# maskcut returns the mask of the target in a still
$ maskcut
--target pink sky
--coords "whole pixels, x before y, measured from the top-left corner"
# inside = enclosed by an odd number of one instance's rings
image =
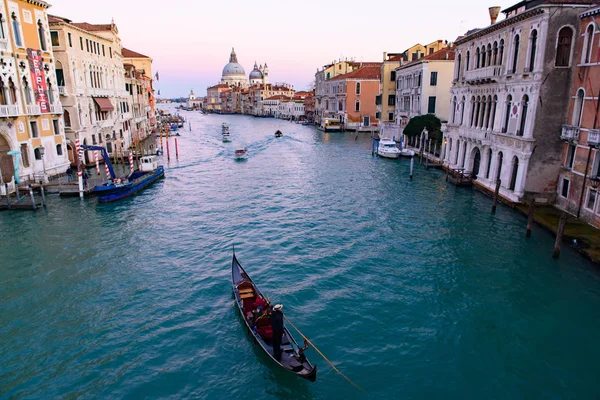
[[[52,5],[48,13],[68,18],[75,22],[108,23],[114,18],[124,46],[154,58],[153,71],[159,71],[160,80],[155,87],[161,91],[161,97],[187,96],[191,88],[198,95],[205,95],[206,87],[219,82],[223,66],[227,63],[231,47],[235,47],[237,55],[247,74],[251,71],[255,60],[259,63],[268,62],[271,81],[294,83],[296,90],[305,89],[313,79],[317,68],[335,59],[352,57],[359,61],[381,61],[383,52],[400,52],[416,43],[426,44],[438,39],[454,41],[456,37],[470,29],[489,25],[488,7],[496,5],[505,8],[517,2],[504,0],[486,4],[480,0],[465,0],[454,2],[444,0],[410,3],[396,0],[329,2],[310,0],[291,2],[279,0],[241,1],[172,0],[164,3],[142,1],[102,0],[102,6],[84,7],[85,0],[49,0]]]

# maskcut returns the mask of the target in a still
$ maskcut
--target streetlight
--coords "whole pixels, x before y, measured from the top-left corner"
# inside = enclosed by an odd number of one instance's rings
[[[47,182],[46,181],[46,177],[45,162],[44,158],[45,150],[45,149],[42,144],[41,146],[38,147],[38,149],[42,160],[43,168],[43,183]]]

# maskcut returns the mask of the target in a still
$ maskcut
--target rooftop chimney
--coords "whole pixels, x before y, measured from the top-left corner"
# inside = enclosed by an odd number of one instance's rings
[[[489,12],[491,25],[495,24],[499,14],[501,10],[501,7],[499,6],[495,6],[493,7],[489,7]]]

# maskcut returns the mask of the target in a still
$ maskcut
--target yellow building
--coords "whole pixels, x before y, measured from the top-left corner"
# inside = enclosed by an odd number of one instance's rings
[[[2,56],[0,63],[0,174],[2,186],[6,183],[10,185],[9,192],[14,188],[15,181],[40,180],[52,175],[64,173],[69,164],[67,155],[61,104],[59,99],[51,39],[47,15],[48,2],[37,0],[0,0],[0,13],[3,17],[0,21],[0,49]]]
[[[380,93],[376,100],[377,110],[376,116],[381,122],[380,126],[384,126],[395,121],[395,106],[396,102],[395,95],[396,88],[395,69],[400,66],[403,59],[403,53],[389,53],[383,52],[383,61],[381,65],[380,90]]]

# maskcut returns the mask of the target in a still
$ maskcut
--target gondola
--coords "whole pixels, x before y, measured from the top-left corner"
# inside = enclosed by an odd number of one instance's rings
[[[252,313],[253,305],[258,296],[268,302],[242,267],[234,252],[232,262],[232,281],[234,297],[242,318],[248,330],[265,353],[276,363],[284,369],[298,376],[313,382],[316,380],[317,366],[313,366],[306,358],[303,354],[303,351],[285,326],[281,345],[282,353],[280,362],[276,360],[273,355],[273,350],[271,341],[272,333],[270,319],[266,317],[258,319],[256,332],[253,328],[252,319]]]

